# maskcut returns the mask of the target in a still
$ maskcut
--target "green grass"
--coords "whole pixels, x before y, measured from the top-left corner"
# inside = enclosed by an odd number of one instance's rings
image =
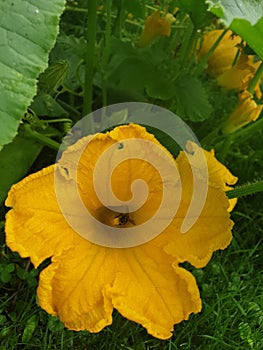
[[[226,250],[216,252],[207,266],[202,269],[195,269],[188,264],[182,264],[195,275],[199,286],[203,305],[202,310],[199,314],[190,316],[189,320],[176,325],[173,337],[165,342],[151,337],[141,326],[122,317],[118,312],[114,311],[113,324],[95,335],[86,331],[78,332],[67,330],[58,319],[50,316],[38,306],[36,296],[39,272],[49,261],[44,262],[36,271],[27,259],[21,259],[18,254],[12,252],[5,246],[4,229],[4,219],[6,208],[0,208],[0,350],[38,350],[123,350],[145,350],[149,349],[166,350],[263,350],[263,250],[262,246],[263,228],[263,193],[240,199],[232,215],[235,225],[233,231],[233,241]],[[65,84],[68,88],[64,95],[59,95],[56,104],[49,107],[56,109],[60,102],[75,122],[81,115],[83,75],[83,64],[84,36],[86,29],[87,1],[67,1],[70,8],[62,17],[60,27],[61,36],[50,56],[52,64],[66,57],[74,69]],[[118,66],[120,62],[127,62],[125,50],[127,42],[131,39],[130,54],[135,56],[137,35],[144,25],[141,17],[137,23],[136,17],[134,23],[129,20],[124,26],[122,35],[125,40],[112,42],[117,48],[112,47],[113,63],[108,67],[97,67],[96,85],[102,74],[102,83],[109,72],[117,75],[116,82],[108,85],[108,103],[128,101],[143,97],[137,93],[137,87],[145,87],[143,75],[139,80],[132,74],[128,74],[127,90],[122,91],[117,82],[122,79]],[[225,158],[224,164],[239,178],[239,185],[263,177],[263,150],[262,145],[263,131],[258,131],[244,142],[242,138],[238,138],[228,151],[216,148],[218,157]],[[206,88],[210,103],[214,108],[214,114],[203,123],[197,123],[193,117],[190,123],[199,138],[205,140],[203,144],[209,148],[213,143],[214,134],[207,135],[230,114],[237,100],[236,93],[224,91],[215,85],[215,80],[204,74],[200,78]],[[180,19],[187,30],[184,11],[180,10],[176,20],[177,29],[173,28],[175,36],[171,39],[166,38],[148,51],[142,51],[138,57],[147,67],[149,54],[156,59],[160,54],[160,60],[153,61],[160,71],[174,80],[179,72],[180,65],[176,60],[181,46],[180,40],[185,41],[184,31],[180,27]],[[100,12],[98,18],[98,34],[96,51],[90,51],[100,62],[104,55],[105,46],[104,35],[108,16]],[[34,172],[55,161],[56,151],[45,148],[29,172]],[[95,85],[94,92],[94,109],[102,107],[103,86]],[[119,4],[130,4],[134,2],[114,1],[112,19],[117,25],[121,14]],[[151,80],[158,96],[163,94],[161,83],[159,87],[158,75],[153,75]],[[174,107],[174,99],[166,101],[164,97],[163,106]],[[133,72],[134,60],[129,65],[125,64],[125,70]],[[193,63],[190,59],[189,67],[184,65],[182,70],[183,76]],[[198,103],[193,105],[192,112],[199,106],[199,94],[195,99]],[[148,100],[156,102],[155,92]],[[52,88],[48,97],[55,96]],[[38,97],[43,96],[40,90]],[[135,4],[144,2],[138,0]],[[119,55],[113,56],[119,51]],[[133,92],[134,83],[136,87]]]
[[[36,290],[38,274],[38,270],[33,269],[30,263],[5,247],[3,235],[3,221],[1,226],[2,238],[0,265],[1,278],[0,311],[0,350],[25,349],[77,349],[81,350],[100,349],[126,349],[141,350],[152,349],[177,350],[229,349],[234,350],[263,349],[263,308],[262,273],[263,269],[262,252],[263,217],[262,209],[263,201],[263,195],[259,195],[240,199],[232,215],[235,225],[233,231],[233,240],[230,246],[224,251],[217,251],[205,269],[194,269],[186,263],[185,267],[191,270],[197,279],[201,294],[203,305],[201,313],[190,316],[189,320],[175,326],[174,336],[170,340],[164,341],[158,340],[152,337],[140,326],[124,318],[114,311],[114,323],[96,335],[85,331],[76,332],[65,329],[58,319],[48,315],[38,307],[36,299]],[[251,165],[245,156],[232,162],[232,169],[244,182],[249,175]],[[262,170],[260,162],[254,163],[253,169],[256,174]]]

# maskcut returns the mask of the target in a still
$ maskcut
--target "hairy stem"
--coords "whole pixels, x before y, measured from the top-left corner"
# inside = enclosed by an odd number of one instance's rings
[[[30,127],[31,126],[26,124],[23,126],[23,130],[26,134],[28,136],[53,149],[57,151],[58,151],[60,147],[60,143],[59,143],[40,133],[34,130]]]
[[[249,183],[238,187],[232,190],[226,191],[226,193],[229,199],[242,197],[260,192],[263,192],[263,180],[261,180],[253,183]]]

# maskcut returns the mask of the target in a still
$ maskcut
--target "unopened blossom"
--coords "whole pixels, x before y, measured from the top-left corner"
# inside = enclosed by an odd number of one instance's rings
[[[227,133],[231,133],[251,122],[257,120],[262,111],[263,105],[261,104],[258,105],[253,98],[253,97],[247,90],[239,94],[239,101],[236,107],[229,117],[226,121],[223,128],[223,132]]]
[[[162,36],[166,36],[169,37],[171,33],[171,25],[175,20],[174,16],[168,12],[163,18],[158,10],[151,15],[146,18],[144,27],[143,32],[142,32],[138,42],[138,46],[143,47],[145,47],[149,45],[156,39]]]
[[[219,85],[227,89],[232,90],[242,91],[247,89],[250,81],[254,76],[262,61],[255,61],[253,55],[249,55],[241,54],[238,60],[234,66],[227,70],[216,79]],[[257,98],[261,98],[262,94],[260,88],[261,79],[260,78],[254,90]]]

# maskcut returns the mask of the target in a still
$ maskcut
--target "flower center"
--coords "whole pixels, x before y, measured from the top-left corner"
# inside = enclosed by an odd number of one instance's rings
[[[106,207],[102,207],[97,209],[95,215],[97,219],[98,220],[103,223],[109,226],[116,227],[131,227],[135,225],[136,225],[131,213],[124,213],[119,211],[115,211],[110,209]]]
[[[129,213],[121,213],[118,215],[114,217],[116,218],[114,218],[116,221],[117,226],[119,226],[126,225],[129,221],[130,220]]]

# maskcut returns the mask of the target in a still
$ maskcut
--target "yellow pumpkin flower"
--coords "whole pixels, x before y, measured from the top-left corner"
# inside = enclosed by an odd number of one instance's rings
[[[227,89],[233,90],[242,91],[247,89],[250,81],[254,75],[261,63],[261,61],[254,62],[254,55],[249,55],[241,54],[237,62],[234,66],[227,70],[216,79],[219,85]],[[259,80],[255,88],[255,92],[256,96],[260,99],[262,95],[260,88],[261,79]]]
[[[201,302],[197,285],[194,276],[178,264],[186,260],[196,267],[202,267],[207,264],[214,251],[226,248],[232,237],[231,231],[233,223],[230,219],[228,209],[230,203],[225,193],[227,186],[235,183],[237,179],[221,164],[215,158],[213,152],[204,151],[193,143],[189,144],[189,155],[182,151],[175,161],[169,153],[144,127],[134,124],[117,127],[108,133],[84,137],[66,150],[56,165],[52,165],[27,177],[12,187],[5,204],[12,208],[6,215],[6,241],[8,246],[25,258],[29,257],[36,268],[46,259],[51,257],[51,264],[41,272],[37,292],[39,305],[50,314],[58,316],[68,329],[98,332],[112,322],[112,314],[114,307],[125,317],[142,325],[149,333],[158,338],[165,339],[171,337],[174,325],[189,318],[189,314],[201,311]],[[169,174],[170,162],[177,168],[181,181],[182,194],[178,209],[170,224],[157,236],[143,244],[125,248],[109,247],[93,243],[74,230],[62,213],[58,202],[54,178],[56,171],[64,187],[73,182],[72,170],[76,160],[76,154],[85,145],[84,149],[77,165],[77,180],[78,192],[86,208],[109,228],[121,227],[127,229],[138,227],[155,213],[162,200],[163,186],[159,172],[148,162],[144,161],[149,153],[162,164],[163,171]],[[138,209],[129,214],[107,208],[100,201],[94,188],[94,175],[99,158],[109,151],[111,159],[115,159],[124,142],[136,139],[132,149],[136,151],[136,158],[123,161],[114,170],[110,179],[113,193],[121,200],[125,201],[131,199],[131,184],[137,179],[142,179],[147,183],[149,190],[146,202]],[[204,152],[208,168],[209,180],[206,200],[200,215],[189,231],[183,234],[180,230],[191,201],[193,186],[192,167],[199,168],[199,152]],[[73,214],[78,222],[83,219],[75,207],[74,196],[69,192]],[[95,237],[101,232],[92,224],[84,227],[88,235]],[[103,169],[98,168],[99,174],[107,173],[110,163],[106,163]],[[200,176],[197,185],[202,188],[204,179]],[[171,194],[172,198],[178,195],[175,187]],[[148,141],[147,146],[141,143],[136,140]],[[129,155],[130,149],[122,149]],[[65,153],[71,158],[64,158]]]
[[[236,35],[229,29],[225,34],[212,54],[208,60],[208,72],[215,76],[219,76],[227,70],[230,69],[233,63],[238,52],[238,46],[242,41],[241,37]],[[217,29],[208,32],[204,34],[202,45],[200,49],[197,53],[197,56],[199,60],[205,56],[210,49],[223,33],[225,30]]]
[[[239,94],[239,101],[236,107],[232,113],[229,118],[225,123],[223,128],[223,132],[226,133],[231,133],[237,130],[247,124],[258,119],[263,107],[263,105],[257,105],[257,104],[254,99],[253,101],[253,96],[247,91],[243,91],[243,92]]]
[[[151,44],[155,39],[160,37],[161,36],[165,36],[169,37],[171,33],[171,25],[175,20],[174,16],[172,14],[168,13],[163,17],[160,16],[160,12],[156,11],[151,15],[146,18],[144,28],[142,33],[139,39],[138,44],[139,47],[145,47]]]
[[[239,36],[234,34],[231,30],[228,30],[223,37],[211,56],[208,60],[208,66],[207,70],[214,76],[216,77],[219,85],[227,89],[241,91],[247,89],[250,81],[253,77],[261,62],[261,61],[254,62],[254,56],[241,53],[235,64],[233,65],[239,50],[239,46],[243,40]],[[223,34],[223,30],[219,29],[207,32],[204,36],[201,47],[197,52],[197,57],[200,61],[204,57],[217,40]],[[260,88],[261,79],[260,78],[255,88],[255,95],[260,99],[262,95]]]

